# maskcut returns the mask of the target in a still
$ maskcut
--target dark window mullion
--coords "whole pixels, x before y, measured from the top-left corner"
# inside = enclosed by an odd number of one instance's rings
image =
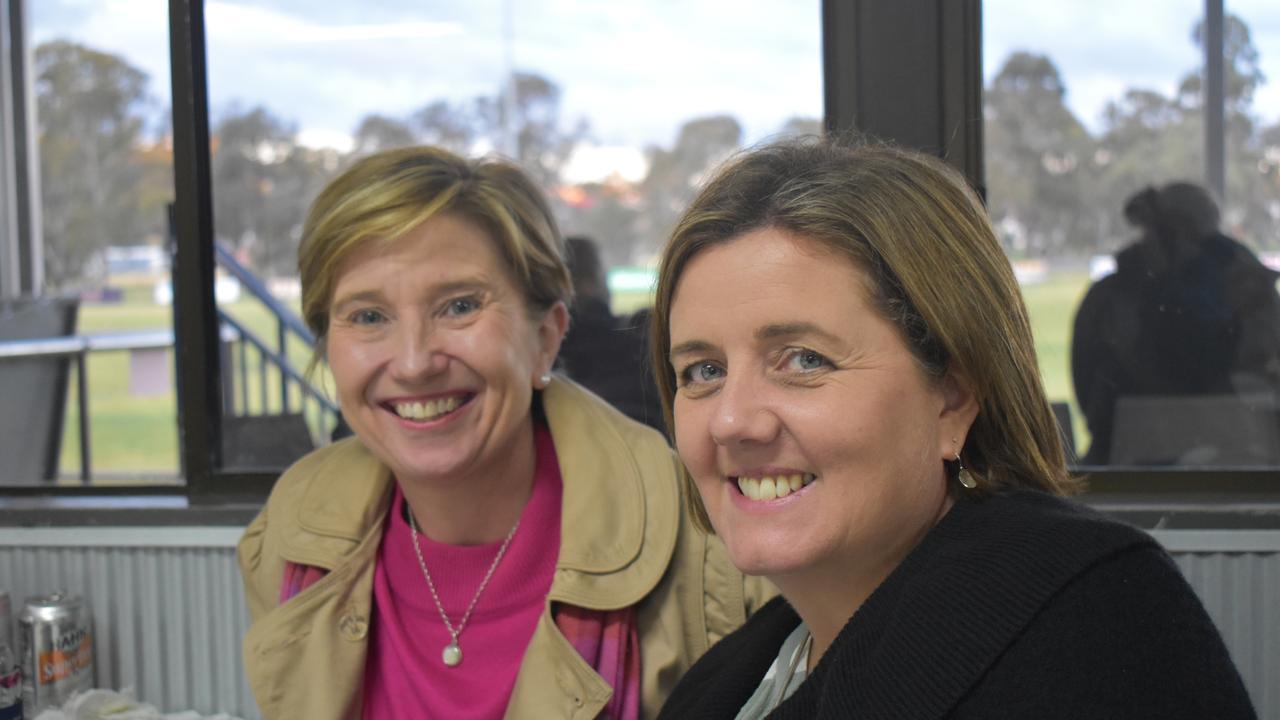
[[[173,312],[181,471],[187,480],[189,495],[208,495],[221,461],[221,392],[218,329],[214,291],[213,217],[212,210],[207,82],[203,0],[169,0],[171,67],[176,250],[173,272]]]

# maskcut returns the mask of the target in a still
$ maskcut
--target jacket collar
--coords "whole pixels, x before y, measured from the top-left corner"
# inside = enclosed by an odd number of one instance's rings
[[[542,402],[555,447],[563,484],[561,547],[551,597],[585,607],[610,609],[634,604],[656,585],[671,559],[680,523],[681,509],[673,454],[659,434],[628,419],[574,383],[557,377],[542,393]],[[299,483],[300,497],[283,507],[297,507],[293,520],[278,526],[284,559],[331,570],[339,566],[370,532],[380,532],[389,507],[392,480],[389,470],[356,438],[349,438],[307,456],[288,472],[310,475],[310,482]]]

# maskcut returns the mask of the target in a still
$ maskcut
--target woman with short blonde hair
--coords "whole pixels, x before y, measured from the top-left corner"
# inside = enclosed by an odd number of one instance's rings
[[[316,356],[332,371],[339,405],[355,436],[311,453],[286,471],[238,548],[253,623],[244,641],[247,675],[266,718],[436,717],[451,718],[652,717],[682,671],[713,641],[739,625],[761,596],[758,582],[746,587],[718,544],[691,530],[683,511],[673,455],[663,438],[551,371],[567,325],[570,284],[560,235],[543,196],[522,171],[503,160],[466,160],[439,149],[418,146],[363,158],[335,179],[317,198],[306,221],[300,256],[304,316],[317,338]]]

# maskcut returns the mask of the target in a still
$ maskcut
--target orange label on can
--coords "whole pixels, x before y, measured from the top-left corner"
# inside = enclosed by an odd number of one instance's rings
[[[58,682],[92,666],[93,658],[93,648],[92,637],[89,633],[81,631],[78,643],[58,642],[59,648],[40,653],[38,660],[38,683],[42,685]]]

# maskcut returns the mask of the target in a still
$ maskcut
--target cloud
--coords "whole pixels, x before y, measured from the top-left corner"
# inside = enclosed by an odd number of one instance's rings
[[[365,113],[404,116],[436,99],[456,101],[496,93],[510,69],[533,71],[552,79],[562,90],[562,120],[571,124],[586,117],[596,140],[607,145],[669,145],[682,122],[704,115],[732,114],[743,124],[749,142],[771,134],[789,117],[822,115],[821,18],[819,0],[779,3],[774,0],[723,2],[576,0],[457,0],[428,3],[386,0],[209,0],[206,5],[209,88],[215,119],[229,108],[262,106],[315,138],[349,136]],[[984,4],[984,73],[989,80],[1012,51],[1025,49],[1049,55],[1061,70],[1068,88],[1067,101],[1082,122],[1097,128],[1103,106],[1133,86],[1171,93],[1180,79],[1200,66],[1200,56],[1189,35],[1202,10],[1203,0],[1162,0],[1157,12],[1147,0],[1095,0],[1085,3],[1040,3],[1023,0],[987,0]],[[152,96],[169,103],[168,23],[154,2],[131,0],[43,0],[30,3],[34,39],[69,38],[121,56],[150,75]],[[1268,81],[1257,93],[1255,108],[1271,122],[1280,120],[1280,4],[1270,0],[1230,0],[1227,9],[1250,23]]]

